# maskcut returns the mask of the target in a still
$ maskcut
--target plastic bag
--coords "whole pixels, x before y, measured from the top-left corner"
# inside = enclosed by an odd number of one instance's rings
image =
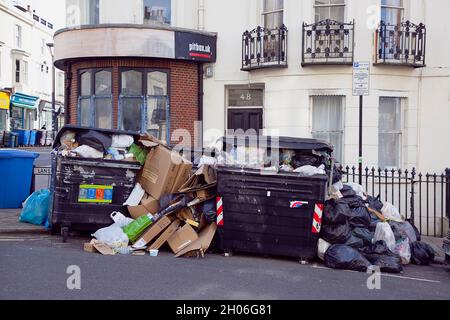
[[[391,253],[391,254],[380,255],[376,254],[365,254],[364,256],[372,265],[380,267],[380,271],[382,272],[391,273],[400,273],[403,271],[402,262],[400,257]]]
[[[303,166],[298,168],[293,171],[301,175],[305,176],[324,175],[326,174],[324,165],[322,165],[318,167],[310,166]]]
[[[373,243],[374,237],[374,232],[369,231],[368,229],[362,228],[356,228],[352,230],[352,235],[363,240],[363,242],[365,246],[370,245]]]
[[[386,219],[399,222],[403,222],[403,220],[397,208],[391,204],[389,203],[385,203],[381,211],[381,212]]]
[[[322,227],[322,232],[321,234],[323,239],[328,242],[332,244],[342,244],[346,243],[349,239],[351,235],[350,233],[350,229],[347,222],[346,224],[338,225],[326,225]]]
[[[366,207],[362,205],[362,207],[355,208],[350,210],[349,213],[349,223],[350,227],[355,228],[367,228],[367,230],[370,226],[371,220],[370,214]]]
[[[368,246],[360,250],[364,257],[374,265],[380,267],[381,272],[395,273],[399,273],[403,271],[401,258],[396,254],[390,251],[385,241],[377,241],[376,243]]]
[[[76,137],[77,142],[81,145],[86,145],[99,151],[100,152],[104,153],[110,148],[112,144],[112,140],[111,136],[92,130],[89,130],[89,131],[78,134],[77,139]]]
[[[396,239],[398,241],[405,238],[409,239],[409,243],[414,243],[418,241],[415,231],[412,225],[408,222],[400,222],[390,221],[389,223]]]
[[[410,243],[408,238],[405,238],[398,241],[397,241],[395,249],[395,253],[400,256],[403,265],[407,265],[410,263],[411,259],[411,254]]]
[[[91,236],[95,237],[99,241],[103,243],[113,249],[118,248],[124,247],[128,247],[129,241],[128,237],[123,231],[119,224],[115,223],[108,227],[100,229]]]
[[[141,165],[143,165],[145,164],[148,153],[146,150],[135,144],[132,144],[129,150],[130,153],[134,155],[134,156]]]
[[[134,143],[134,139],[133,136],[125,135],[113,135],[112,138],[112,145],[110,145],[114,148],[128,148]]]
[[[74,153],[83,158],[99,159],[103,158],[104,155],[103,152],[101,152],[91,147],[86,145],[82,145],[72,151]]]
[[[433,248],[427,244],[422,242],[416,242],[411,245],[411,259],[412,263],[419,265],[428,265],[430,264],[434,261],[435,257],[435,253]]]
[[[349,186],[354,191],[356,195],[360,197],[364,200],[368,199],[367,198],[365,195],[365,193],[364,188],[360,185],[356,183],[345,183],[344,186]]]
[[[122,228],[123,228],[128,225],[134,221],[134,219],[126,217],[121,213],[119,212],[113,212],[110,216],[113,221]]]
[[[350,209],[346,203],[342,203],[331,200],[326,202],[323,214],[323,225],[336,225],[345,224],[348,219],[348,214],[350,211]]]
[[[349,198],[356,197],[356,194],[354,190],[349,186],[345,184],[344,184],[343,188],[340,190],[344,198]]]
[[[381,212],[384,205],[380,200],[380,196],[376,197],[378,198],[371,197],[373,196],[368,196],[366,200],[367,204],[368,202],[369,207],[379,212]]]
[[[416,227],[411,219],[407,219],[406,221],[410,224],[414,231],[416,236],[418,242],[419,241],[420,243],[421,239],[421,234],[417,227]]]
[[[366,272],[371,265],[371,263],[360,253],[356,250],[348,246],[344,245],[333,245],[326,251],[325,256],[325,263],[327,267],[335,269],[351,270],[355,271]]]
[[[387,222],[381,222],[383,223],[378,223],[376,228],[375,235],[375,240],[378,241],[384,241],[391,252],[395,251],[396,242],[394,234],[390,226]]]
[[[325,259],[325,255],[327,251],[331,246],[331,244],[322,239],[319,239],[318,244],[318,256],[320,260],[324,261]]]
[[[345,244],[346,245],[353,248],[357,249],[365,247],[364,246],[364,241],[361,239],[352,235],[351,235]]]
[[[43,225],[45,224],[49,214],[50,206],[51,192],[47,189],[43,189],[35,192],[25,200],[19,219],[20,222],[24,222],[29,223],[36,225]]]

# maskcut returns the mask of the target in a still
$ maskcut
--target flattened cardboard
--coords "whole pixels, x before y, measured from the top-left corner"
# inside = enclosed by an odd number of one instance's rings
[[[142,236],[132,247],[136,249],[138,249],[143,248],[160,234],[172,223],[172,219],[168,216],[165,216],[158,220],[156,223],[149,227],[149,228]]]
[[[201,251],[202,253],[206,252],[209,248],[216,232],[217,230],[217,226],[214,222],[213,224],[209,225],[201,231],[197,240],[176,254],[176,257],[180,257],[184,255],[193,251]]]
[[[107,256],[111,255],[115,255],[114,250],[109,247],[103,243],[99,242],[94,242],[93,246],[94,246],[95,249],[103,255]]]
[[[189,224],[185,224],[182,228],[178,229],[167,241],[170,247],[175,254],[179,253],[181,251],[185,248],[187,247],[198,239],[198,235],[195,231]]]
[[[181,187],[179,191],[181,193],[185,193],[211,188],[217,184],[217,177],[215,169],[211,166],[207,165],[202,165],[194,175],[183,185]]]
[[[95,241],[93,240],[89,243],[85,243],[84,246],[84,251],[87,252],[92,253],[96,253],[99,252],[95,249],[94,244]]]
[[[148,249],[148,251],[153,250],[159,250],[167,241],[178,229],[180,225],[180,221],[179,220],[175,220],[161,235]]]
[[[180,189],[189,179],[192,173],[193,164],[187,160],[183,158],[182,159],[182,163],[180,164],[177,176],[173,183],[173,186],[170,193],[177,193]]]

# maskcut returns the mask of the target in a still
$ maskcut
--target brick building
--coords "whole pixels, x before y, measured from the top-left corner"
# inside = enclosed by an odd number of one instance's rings
[[[164,141],[174,144],[179,141],[170,141],[173,132],[178,129],[186,129],[194,139],[194,122],[202,119],[202,101],[203,63],[216,61],[216,36],[212,33],[176,28],[160,25],[97,24],[73,27],[57,31],[55,35],[55,65],[66,73],[66,121],[71,124],[88,127],[123,130],[133,132],[149,133]]]

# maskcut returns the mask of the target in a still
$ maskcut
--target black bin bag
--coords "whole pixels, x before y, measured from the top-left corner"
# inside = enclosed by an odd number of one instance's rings
[[[78,134],[76,139],[79,144],[82,145],[86,145],[104,153],[111,147],[112,143],[112,137],[109,135],[104,134],[100,132],[92,130],[88,130],[90,131],[80,133]]]
[[[357,271],[362,272],[366,272],[371,265],[371,264],[361,253],[354,249],[348,246],[344,245],[332,245],[327,251],[325,255],[325,263],[328,268],[336,269]]]
[[[374,244],[368,246],[360,250],[364,257],[373,265],[379,267],[381,272],[392,273],[401,273],[403,270],[401,258],[397,255],[391,252],[386,245],[385,241],[379,241]]]
[[[430,264],[434,261],[435,257],[435,253],[433,248],[427,244],[422,242],[416,242],[411,245],[411,259],[412,263],[419,265],[428,265]]]
[[[347,242],[350,238],[351,236],[351,231],[347,222],[346,224],[338,225],[326,225],[322,227],[321,237],[326,241],[331,244],[343,244]]]
[[[323,214],[323,221],[324,225],[338,225],[345,224],[348,219],[348,217],[350,210],[349,206],[345,203],[338,202],[331,200],[326,202],[325,208]]]

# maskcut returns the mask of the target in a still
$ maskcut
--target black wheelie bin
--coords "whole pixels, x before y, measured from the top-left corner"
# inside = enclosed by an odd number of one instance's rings
[[[64,242],[66,241],[70,230],[91,233],[101,228],[111,225],[112,221],[110,217],[111,213],[117,211],[127,215],[129,211],[123,206],[135,186],[141,165],[137,162],[82,158],[78,157],[63,156],[56,151],[60,146],[60,140],[65,132],[70,131],[80,134],[84,132],[93,131],[108,135],[126,135],[133,136],[135,142],[139,140],[139,134],[114,130],[91,129],[67,125],[58,134],[53,145],[54,149],[52,153],[52,168],[51,189],[53,197],[51,217],[51,234],[61,233]]]
[[[326,173],[310,176],[301,176],[297,173],[246,168],[241,165],[218,165],[217,223],[219,248],[227,253],[237,252],[288,257],[298,259],[303,262],[317,257],[317,247],[322,221],[322,214],[327,197],[331,171],[333,147],[326,142],[309,139],[299,139],[284,137],[280,137],[275,147],[270,145],[266,148],[269,153],[273,154],[282,150],[293,150],[301,158],[305,159],[310,163],[317,157],[317,164],[323,163],[326,167]],[[226,137],[223,146],[233,146],[242,145],[242,137]]]

